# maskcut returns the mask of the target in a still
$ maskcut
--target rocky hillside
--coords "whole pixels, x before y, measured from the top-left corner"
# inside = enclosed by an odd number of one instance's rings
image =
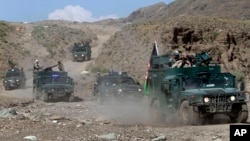
[[[168,5],[161,3],[139,9],[131,13],[128,17],[116,20],[105,20],[94,23],[85,23],[58,21],[46,21],[31,23],[13,23],[1,22],[0,27],[0,36],[1,70],[6,70],[8,58],[19,64],[21,60],[30,60],[30,64],[35,58],[43,58],[44,62],[49,62],[59,60],[70,59],[70,47],[74,42],[83,41],[90,41],[94,47],[98,44],[98,40],[97,36],[103,33],[102,30],[112,27],[122,28],[122,30],[113,35],[103,46],[95,63],[90,64],[93,72],[99,71],[104,72],[110,69],[115,69],[128,71],[132,75],[140,81],[143,81],[144,76],[151,51],[152,44],[156,39],[162,53],[170,52],[174,49],[191,52],[199,52],[206,49],[214,58],[214,60],[222,64],[224,71],[230,71],[237,75],[237,79],[241,80],[243,75],[249,76],[248,70],[250,66],[248,56],[250,44],[249,38],[250,34],[249,20],[249,0],[242,0],[236,1],[222,0],[218,1],[214,0],[207,1],[203,0],[177,0]],[[100,25],[104,28],[93,29],[88,26]]]
[[[141,8],[133,12],[127,17],[124,20],[124,22],[136,22],[148,20],[160,21],[171,17],[175,17],[181,15],[202,16],[212,16],[228,18],[234,18],[244,20],[250,19],[250,1],[248,0],[210,0],[176,0],[168,5],[164,3],[159,3],[146,7]]]
[[[249,74],[250,61],[248,57],[250,50],[250,23],[247,21],[241,21],[232,19],[228,19],[205,17],[178,16],[167,20],[155,22],[145,22],[142,24],[131,24],[124,27],[121,31],[116,33],[105,45],[102,51],[102,53],[96,61],[96,69],[101,70],[113,69],[120,70],[124,70],[128,71],[142,82],[143,80],[152,48],[152,44],[156,40],[160,48],[162,54],[171,52],[173,50],[188,51],[186,52],[195,53],[205,51],[212,55],[214,60],[222,65],[224,71],[229,71],[235,74],[238,80],[242,80],[244,75],[248,80]]]
[[[56,60],[63,60],[71,57],[70,50],[72,46],[75,42],[90,42],[94,46],[95,46],[97,38],[96,34],[88,28],[88,23],[76,23],[61,21],[46,21],[31,23],[10,23],[1,21],[0,24],[0,47],[1,59],[0,57],[1,64],[0,69],[2,74],[8,67],[8,60],[11,60],[18,65],[20,63],[24,60],[30,60],[29,63],[32,63],[33,60],[37,58],[45,61],[43,62],[53,62]]]

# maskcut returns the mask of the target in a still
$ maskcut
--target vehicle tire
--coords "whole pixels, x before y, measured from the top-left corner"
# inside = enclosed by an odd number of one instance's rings
[[[39,95],[37,91],[35,90],[33,90],[33,99],[35,100],[39,100]]]
[[[5,90],[9,90],[9,86],[8,88],[6,85]]]
[[[48,102],[49,98],[49,95],[47,93],[43,92],[42,91],[41,97],[43,102]]]
[[[20,88],[23,89],[25,88],[25,82],[22,83]]]
[[[66,98],[67,102],[73,102],[74,100],[74,96],[71,94],[66,94]]]
[[[194,111],[194,107],[189,105],[189,102],[187,101],[183,101],[180,106],[179,113],[179,120],[181,124],[186,125],[195,125],[200,123],[199,112]]]
[[[160,107],[161,109],[160,104],[161,103],[157,100],[153,100],[152,104],[151,102],[150,111],[150,119],[153,124],[160,124],[164,122],[164,117],[162,113]]]
[[[246,122],[248,118],[248,108],[246,103],[240,105],[239,104],[234,106],[233,104],[232,110],[233,114],[230,116],[231,122],[236,123],[246,123]]]

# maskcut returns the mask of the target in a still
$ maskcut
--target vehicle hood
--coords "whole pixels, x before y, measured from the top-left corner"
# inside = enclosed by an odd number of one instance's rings
[[[75,52],[72,54],[77,55],[87,54],[87,51],[82,51],[80,52]]]
[[[118,86],[120,87],[119,88],[123,89],[124,90],[130,90],[133,91],[131,90],[138,91],[138,89],[143,89],[141,87],[137,85],[123,84]]]
[[[67,84],[44,84],[42,87],[42,88],[47,89],[60,89],[69,88],[73,88],[73,85]]]
[[[10,83],[12,83],[13,81],[13,83],[17,81],[15,80],[20,80],[22,78],[20,77],[7,77],[9,78],[4,78],[4,81],[6,81]]]
[[[211,88],[207,89],[192,89],[184,91],[184,93],[189,94],[195,94],[210,95],[214,95],[227,94],[240,92],[238,89],[234,88]]]

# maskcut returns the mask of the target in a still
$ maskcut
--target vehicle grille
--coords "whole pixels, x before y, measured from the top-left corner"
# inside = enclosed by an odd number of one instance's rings
[[[228,95],[226,96],[219,96],[209,97],[210,101],[209,106],[206,107],[206,112],[229,112],[231,111],[232,103],[230,100],[230,96],[232,95]]]

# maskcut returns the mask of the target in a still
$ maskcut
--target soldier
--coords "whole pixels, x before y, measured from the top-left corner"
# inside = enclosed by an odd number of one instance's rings
[[[60,62],[62,61],[58,61],[58,67],[59,71],[64,71],[64,67],[62,63]]]
[[[10,69],[14,69],[15,67],[15,63],[10,59],[8,59],[8,62]]]
[[[172,67],[174,63],[175,64],[179,59],[179,51],[175,50],[171,55],[171,58],[169,62],[169,67]]]
[[[34,63],[33,70],[34,71],[39,71],[40,67],[39,65],[39,61],[36,59]]]
[[[182,68],[183,67],[191,67],[191,64],[189,60],[188,61],[188,57],[187,53],[182,53],[182,59],[181,57],[182,62],[181,66],[178,66]]]
[[[187,54],[186,53],[182,53],[181,59],[175,62],[172,66],[172,68],[180,68],[187,67],[191,67],[191,64],[187,57]]]

